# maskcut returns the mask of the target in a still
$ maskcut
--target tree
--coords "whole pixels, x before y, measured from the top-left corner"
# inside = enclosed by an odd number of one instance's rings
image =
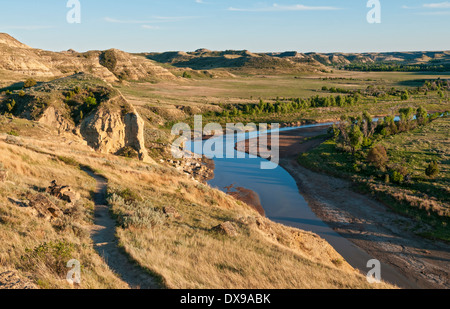
[[[27,79],[24,83],[24,88],[29,88],[34,87],[37,83],[37,81],[32,78]]]
[[[333,126],[328,129],[328,134],[333,137],[331,138],[335,141],[337,141],[340,135],[340,130],[334,123]]]
[[[363,134],[361,131],[359,126],[357,125],[353,125],[349,133],[349,138],[350,146],[352,150],[352,154],[354,155],[356,151],[356,150],[360,149],[361,146],[363,141]]]
[[[392,173],[392,180],[394,183],[401,184],[404,180],[404,176],[399,172],[395,170]]]
[[[399,127],[400,131],[405,131],[409,129],[411,121],[414,119],[414,109],[410,107],[408,108],[404,108],[400,109],[400,118]]]
[[[405,100],[404,101],[409,99],[409,93],[406,89],[402,94],[401,96],[401,100]]]
[[[420,125],[425,125],[428,119],[428,113],[423,107],[419,107],[417,110],[416,117],[417,123]]]
[[[378,168],[381,168],[385,166],[389,159],[387,153],[386,149],[385,147],[381,145],[377,145],[370,150],[367,157],[367,161],[373,164]]]
[[[7,109],[10,114],[13,110],[16,104],[15,100],[14,99],[9,103],[7,103]]]
[[[438,164],[436,161],[432,161],[427,168],[426,167],[425,174],[430,178],[435,178],[440,172]]]
[[[92,106],[96,106],[97,104],[96,98],[92,96],[90,96],[85,99],[85,104],[89,105],[88,106],[88,107]]]

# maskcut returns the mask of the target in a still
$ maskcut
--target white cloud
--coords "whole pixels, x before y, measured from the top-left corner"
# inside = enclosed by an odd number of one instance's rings
[[[106,17],[103,19],[107,22],[111,23],[128,24],[138,24],[151,23],[155,21],[148,21],[130,20],[120,20],[108,17]]]
[[[446,1],[447,2],[436,3],[432,3],[424,4],[423,7],[433,9],[450,9],[450,2]]]
[[[127,24],[147,24],[162,23],[166,23],[183,21],[185,20],[198,18],[199,17],[191,16],[177,16],[173,17],[161,16],[153,16],[151,19],[147,20],[121,20],[108,17],[103,18],[103,20],[110,23]]]
[[[55,27],[49,26],[34,25],[31,25],[27,26],[12,26],[0,27],[4,29],[17,30],[35,30],[50,29]]]
[[[437,16],[439,16],[450,15],[450,11],[434,11],[432,12],[426,12],[416,13],[419,15]]]
[[[152,30],[158,30],[161,28],[157,26],[147,25],[142,25],[141,27],[145,29]]]
[[[294,11],[319,11],[334,10],[338,10],[340,9],[336,7],[326,6],[308,6],[299,4],[297,5],[284,5],[272,4],[274,5],[269,7],[253,8],[237,8],[231,7],[227,10],[231,11],[252,12],[273,12]]]
[[[405,9],[417,9],[422,7],[413,7],[405,5],[403,5],[402,8]]]
[[[424,9],[422,8],[429,9],[450,9],[450,2],[448,1],[444,2],[438,3],[430,3],[424,4],[420,6],[411,6],[403,5],[402,8],[405,9]]]

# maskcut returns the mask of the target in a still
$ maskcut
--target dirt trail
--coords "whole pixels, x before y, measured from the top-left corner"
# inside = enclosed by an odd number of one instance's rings
[[[116,229],[116,221],[110,217],[109,208],[106,204],[106,198],[107,182],[105,178],[94,173],[85,167],[83,170],[96,180],[97,183],[94,196],[95,208],[95,225],[92,232],[92,237],[95,248],[108,265],[122,280],[128,284],[131,289],[156,289],[160,287],[156,280],[146,271],[130,261],[126,254],[119,248],[117,239],[115,235]]]
[[[311,129],[283,132],[280,137],[281,151],[281,164],[294,178],[297,182],[300,192],[316,214],[320,218],[340,234],[351,241],[370,255],[386,264],[391,265],[419,287],[424,288],[450,288],[450,245],[442,242],[428,240],[414,234],[410,228],[415,226],[414,220],[394,213],[381,203],[374,200],[368,196],[357,193],[352,189],[353,184],[349,181],[313,172],[299,165],[296,159],[301,152],[305,152],[319,145],[322,140],[312,140],[305,143],[301,143],[304,138],[322,134],[324,129],[317,128],[315,132]]]

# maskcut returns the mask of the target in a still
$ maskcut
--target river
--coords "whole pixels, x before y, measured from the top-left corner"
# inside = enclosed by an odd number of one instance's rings
[[[324,239],[351,265],[365,274],[371,269],[366,265],[372,258],[364,251],[342,236],[337,233],[324,222],[316,216],[300,193],[295,180],[286,170],[279,166],[273,169],[261,169],[261,162],[268,162],[264,159],[239,152],[234,149],[234,158],[214,158],[215,166],[215,177],[208,182],[210,186],[215,187],[227,193],[226,187],[232,185],[252,190],[258,194],[267,217],[273,221],[286,225],[315,233]],[[411,282],[390,266],[382,264],[382,276],[384,280],[404,288],[416,288],[415,284]],[[202,152],[202,147],[206,141],[195,141],[187,145],[187,150],[213,158],[213,153],[208,151]],[[235,133],[235,143],[257,137],[261,132],[253,132],[249,133]],[[280,128],[279,132],[296,129],[328,125],[326,124],[316,124],[298,127]],[[221,148],[219,142],[219,148],[213,149],[215,153],[226,153],[225,147]],[[208,142],[210,143],[222,138],[225,142],[225,137],[215,137]],[[246,157],[238,159],[238,154]],[[263,134],[275,132],[269,130]]]

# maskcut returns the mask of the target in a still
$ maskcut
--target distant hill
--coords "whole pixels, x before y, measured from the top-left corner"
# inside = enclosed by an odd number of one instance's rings
[[[246,50],[238,51],[234,50],[220,51],[212,51],[205,49],[200,49],[193,52],[181,52],[149,53],[140,54],[150,59],[162,63],[169,64],[175,67],[182,68],[188,68],[196,70],[208,70],[224,68],[231,72],[256,73],[285,73],[308,72],[313,72],[326,71],[327,69],[324,65],[316,61],[312,62],[307,59],[292,57],[280,57],[269,54],[255,53]]]
[[[149,59],[177,67],[184,67],[199,70],[223,68],[233,71],[277,71],[282,72],[327,71],[334,67],[352,70],[380,70],[391,71],[395,70],[412,71],[437,71],[450,70],[450,51],[432,52],[401,52],[379,53],[299,53],[295,51],[290,51],[278,53],[252,53],[246,50],[240,51],[212,51],[205,49],[200,49],[193,52],[181,52],[149,53],[141,54]]]
[[[31,48],[5,33],[0,33],[0,70],[21,75],[55,78],[67,76],[80,72],[89,73],[106,81],[111,82],[122,80],[174,80],[186,71],[192,76],[202,76],[214,78],[221,77],[233,77],[234,73],[274,74],[312,72],[329,72],[335,68],[348,70],[373,71],[450,71],[450,51],[432,52],[353,53],[299,53],[295,51],[290,51],[278,53],[253,53],[247,50],[212,51],[204,48],[191,52],[175,51],[171,52],[131,54],[115,49],[103,51],[92,51],[81,53],[71,50],[60,52],[54,52]]]
[[[0,70],[10,71],[9,72],[31,76],[50,77],[59,77],[68,76],[80,72],[88,73],[110,82],[121,79],[130,80],[171,80],[176,78],[172,73],[144,57],[129,54],[119,50],[113,49],[105,51],[92,51],[84,53],[79,53],[73,50],[62,52],[54,52],[34,49],[18,41],[9,35],[4,33],[0,33]]]

